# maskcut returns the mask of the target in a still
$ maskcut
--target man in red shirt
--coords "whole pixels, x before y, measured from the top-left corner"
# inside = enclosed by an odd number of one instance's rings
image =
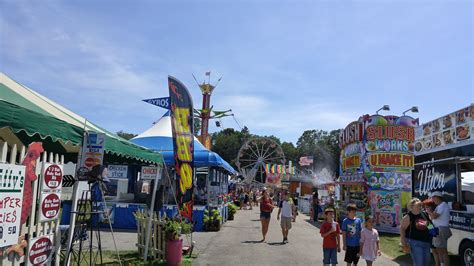
[[[334,209],[325,209],[325,221],[321,225],[320,229],[320,233],[323,238],[323,252],[324,256],[323,261],[324,266],[329,266],[330,263],[334,266],[338,263],[337,260],[337,252],[341,252],[340,239],[340,228],[338,223],[334,221]]]

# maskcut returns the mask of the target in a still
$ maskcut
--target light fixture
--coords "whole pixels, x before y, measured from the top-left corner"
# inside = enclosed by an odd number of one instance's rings
[[[376,113],[377,115],[378,113],[378,112],[382,110],[386,111],[390,111],[390,106],[388,105],[384,105],[384,106],[377,110]]]
[[[419,111],[417,106],[414,106],[409,109],[403,112],[403,116],[405,116],[405,113],[410,111],[414,113],[418,113]]]

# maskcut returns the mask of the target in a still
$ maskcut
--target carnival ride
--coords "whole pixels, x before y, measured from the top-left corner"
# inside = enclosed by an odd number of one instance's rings
[[[280,145],[272,139],[263,137],[259,137],[257,138],[253,138],[244,143],[239,150],[236,162],[236,165],[240,174],[244,177],[244,183],[250,184],[254,181],[265,183],[266,176],[265,169],[265,165],[285,165],[286,162],[284,153]]]

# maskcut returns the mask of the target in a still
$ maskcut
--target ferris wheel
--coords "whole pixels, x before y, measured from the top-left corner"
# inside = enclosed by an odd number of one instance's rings
[[[270,138],[259,137],[251,139],[244,143],[240,149],[237,156],[236,165],[238,168],[241,175],[245,177],[245,182],[249,183],[255,180],[256,181],[263,183],[265,182],[265,165],[268,164],[272,165],[274,164],[285,165],[285,155],[280,145]]]

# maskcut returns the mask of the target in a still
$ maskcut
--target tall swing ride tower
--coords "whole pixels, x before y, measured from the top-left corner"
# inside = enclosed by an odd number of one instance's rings
[[[207,77],[207,84],[205,80],[201,83],[197,81],[194,75],[192,76],[201,90],[203,97],[202,105],[202,109],[195,109],[194,112],[195,112],[194,117],[201,119],[201,133],[199,137],[200,142],[208,149],[211,149],[211,139],[208,132],[210,119],[217,119],[228,116],[232,116],[231,109],[224,111],[214,111],[212,106],[210,105],[211,97],[212,93],[219,83],[221,81],[222,77],[218,79],[215,85],[210,83],[210,76],[211,74],[210,71],[205,73]]]

